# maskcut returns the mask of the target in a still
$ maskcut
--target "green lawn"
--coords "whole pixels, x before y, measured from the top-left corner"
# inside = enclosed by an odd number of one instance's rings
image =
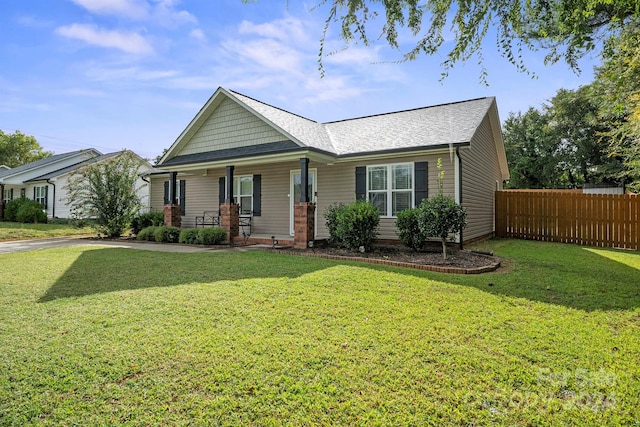
[[[176,254],[123,249],[78,247],[0,255],[0,425],[253,425],[258,426],[297,425],[417,425],[639,425],[640,415],[640,253],[510,240],[494,240],[487,245],[504,258],[506,267],[494,273],[475,276],[450,275],[261,252]]]
[[[72,236],[85,235],[96,235],[95,231],[89,227],[78,228],[69,225],[57,224],[26,224],[11,222],[4,222],[0,221],[0,241],[38,239],[43,238]]]

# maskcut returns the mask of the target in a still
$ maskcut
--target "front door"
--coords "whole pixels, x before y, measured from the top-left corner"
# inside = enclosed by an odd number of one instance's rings
[[[299,202],[300,201],[301,187],[301,170],[291,170],[290,189],[290,235],[294,236],[294,203]],[[317,169],[309,169],[308,176],[308,193],[310,202],[316,202],[317,200],[316,194],[317,176]],[[317,235],[317,219],[316,217],[315,226],[315,232]]]

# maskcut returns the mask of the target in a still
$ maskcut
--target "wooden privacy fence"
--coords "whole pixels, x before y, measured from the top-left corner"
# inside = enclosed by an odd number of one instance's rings
[[[586,194],[573,191],[536,191],[508,190],[495,192],[495,217],[496,235],[500,237],[510,237],[523,239],[559,242],[602,247],[616,247],[640,250],[640,196],[632,195]]]

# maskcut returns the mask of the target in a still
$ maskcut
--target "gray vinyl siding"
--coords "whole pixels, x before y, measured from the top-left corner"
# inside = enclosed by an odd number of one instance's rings
[[[497,186],[501,188],[502,180],[494,138],[488,114],[482,122],[473,138],[469,147],[459,150],[462,161],[462,190],[463,206],[467,208],[468,224],[462,236],[465,241],[486,236],[494,232],[494,194]]]
[[[438,193],[438,171],[436,166],[438,157],[442,158],[442,163],[445,174],[443,185],[443,193],[453,196],[454,192],[454,165],[450,161],[450,156],[424,155],[422,156],[369,161],[357,161],[332,165],[317,165],[318,171],[318,195],[317,220],[319,220],[318,229],[318,238],[329,238],[328,231],[324,223],[324,212],[333,203],[352,203],[355,199],[355,167],[360,166],[368,166],[386,164],[409,163],[424,161],[428,161],[428,192],[430,197]],[[398,239],[395,226],[396,219],[383,217],[380,221],[378,239]]]
[[[427,161],[429,165],[428,182],[430,197],[438,193],[438,171],[436,167],[437,159],[441,156],[445,172],[444,193],[454,195],[454,167],[449,156],[424,155],[415,157],[395,158],[390,160],[358,161],[328,165],[312,161],[308,168],[317,170],[317,204],[316,217],[318,238],[329,238],[325,224],[324,213],[332,203],[352,203],[355,199],[355,167],[361,166],[385,164],[408,163],[419,161]],[[290,181],[291,171],[300,169],[300,162],[293,161],[261,165],[236,167],[233,176],[261,174],[262,178],[261,199],[261,216],[253,216],[252,235],[290,235]],[[225,168],[207,169],[206,174],[179,174],[178,179],[186,181],[186,207],[185,214],[182,218],[182,227],[195,227],[195,216],[201,215],[204,210],[218,210],[218,186],[219,178],[225,176],[226,172]],[[168,176],[151,178],[151,210],[163,210],[164,181],[169,180]],[[395,218],[381,218],[379,230],[379,239],[397,239],[395,227]]]
[[[282,141],[288,139],[237,103],[225,98],[179,153],[179,155],[183,155],[255,145]]]

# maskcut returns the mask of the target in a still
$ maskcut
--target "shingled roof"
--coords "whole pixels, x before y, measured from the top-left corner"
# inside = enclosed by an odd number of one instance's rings
[[[176,148],[190,138],[216,108],[222,98],[226,97],[233,100],[283,134],[283,141],[288,140],[302,149],[310,149],[338,157],[424,148],[433,148],[470,143],[481,122],[495,103],[495,97],[487,97],[408,110],[324,123],[320,123],[225,88],[219,88],[183,132],[162,160],[161,166],[211,160],[217,156],[208,155],[172,156]]]
[[[11,176],[27,171],[45,166],[77,155],[85,151],[92,151],[98,154],[100,153],[96,150],[92,149],[87,150],[84,149],[80,150],[59,154],[44,158],[30,163],[6,170],[0,170],[0,178]]]

